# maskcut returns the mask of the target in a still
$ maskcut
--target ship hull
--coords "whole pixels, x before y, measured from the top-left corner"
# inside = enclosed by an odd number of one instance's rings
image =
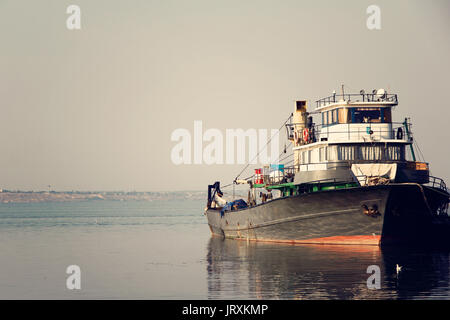
[[[406,244],[430,241],[444,241],[435,234],[435,215],[431,210],[438,205],[431,206],[426,196],[427,192],[434,195],[434,190],[429,190],[418,184],[393,184],[388,185],[331,190],[304,194],[295,196],[277,199],[246,209],[221,213],[220,210],[208,209],[206,213],[211,232],[215,235],[239,240],[309,244],[362,244],[369,245],[392,244]],[[444,237],[445,232],[450,230],[446,224],[439,224],[442,232],[439,237]],[[448,195],[442,194],[441,198],[437,196],[433,201],[448,201]]]

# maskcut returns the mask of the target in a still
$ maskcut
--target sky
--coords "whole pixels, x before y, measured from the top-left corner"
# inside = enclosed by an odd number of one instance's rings
[[[96,190],[155,191],[204,190],[209,183],[219,180],[224,184],[230,182],[244,166],[240,165],[173,164],[170,151],[177,143],[170,140],[173,130],[184,128],[193,133],[195,120],[201,120],[204,130],[215,128],[222,131],[238,128],[273,129],[279,127],[293,110],[295,99],[314,101],[329,95],[343,84],[348,92],[371,91],[378,87],[399,95],[399,104],[394,113],[394,120],[401,121],[407,116],[411,118],[415,138],[434,175],[449,180],[450,104],[447,99],[450,88],[450,2],[445,0],[423,1],[404,0],[392,1],[370,0],[325,1],[273,0],[108,1],[0,0],[0,188],[11,190],[69,190],[92,191]],[[68,5],[77,4],[81,10],[81,30],[69,30],[66,25]],[[377,4],[381,10],[381,30],[369,30],[366,25],[368,5]]]

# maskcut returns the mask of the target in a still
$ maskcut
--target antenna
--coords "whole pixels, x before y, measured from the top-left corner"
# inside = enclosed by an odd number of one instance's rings
[[[360,90],[360,94],[362,97],[364,103],[365,100],[365,90],[363,89]]]

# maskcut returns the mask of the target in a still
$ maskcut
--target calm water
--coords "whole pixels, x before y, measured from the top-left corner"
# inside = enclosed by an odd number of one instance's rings
[[[298,246],[256,243],[211,238],[203,213],[204,201],[165,201],[127,202],[97,201],[68,203],[0,204],[0,299],[260,299],[448,299],[450,292],[449,280],[450,256],[449,251],[399,250],[381,250],[375,247],[341,246]],[[81,290],[66,290],[66,267],[77,264],[81,269]],[[381,270],[381,290],[368,290],[366,283],[369,276],[366,272],[368,265],[378,265]],[[398,276],[395,270],[396,263],[404,267]]]

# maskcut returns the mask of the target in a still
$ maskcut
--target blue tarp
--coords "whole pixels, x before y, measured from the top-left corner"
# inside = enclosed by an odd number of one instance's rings
[[[270,167],[271,171],[284,171],[284,164],[271,164]]]
[[[241,199],[239,199],[231,202],[227,202],[227,204],[222,208],[221,212],[221,216],[223,216],[225,212],[230,211],[242,209],[244,209],[248,207],[247,203],[243,200]]]

